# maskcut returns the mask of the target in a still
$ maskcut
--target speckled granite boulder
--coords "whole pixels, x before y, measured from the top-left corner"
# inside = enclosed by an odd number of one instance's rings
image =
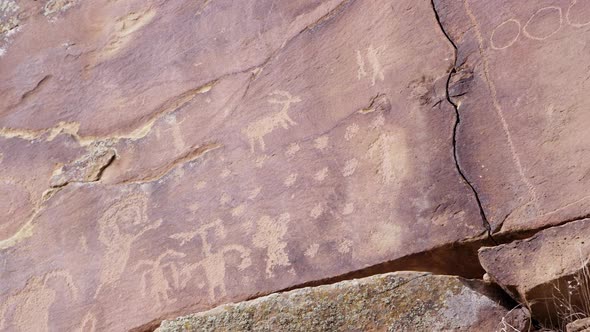
[[[415,272],[397,272],[312,288],[306,288],[264,297],[255,300],[221,306],[211,310],[170,321],[164,321],[157,332],[203,331],[493,331],[501,328],[504,322],[523,330],[526,326],[526,314],[519,310],[509,311],[498,297],[495,289],[480,282],[449,276],[441,276]]]

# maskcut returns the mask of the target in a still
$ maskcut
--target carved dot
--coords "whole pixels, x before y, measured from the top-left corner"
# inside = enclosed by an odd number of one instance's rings
[[[310,212],[310,217],[317,219],[322,214],[324,210],[323,205],[322,203],[319,203],[315,205]]]
[[[536,40],[543,40],[548,38],[557,32],[561,28],[562,20],[562,13],[561,8],[552,6],[548,7],[542,8],[535,12],[527,22],[523,28],[523,33],[529,38]]]
[[[316,256],[319,248],[319,244],[315,243],[311,245],[310,245],[306,251],[304,253],[306,257],[312,258]]]
[[[225,168],[225,170],[224,168],[220,174],[221,179],[222,178],[227,178],[230,174],[231,176],[231,171],[227,168]]]
[[[568,8],[566,15],[567,20],[569,24],[575,27],[581,27],[585,26],[590,25],[590,0],[574,0]]]
[[[257,187],[255,188],[249,192],[249,194],[248,198],[251,200],[255,199],[260,193],[262,189],[262,187]]]
[[[285,154],[287,157],[291,157],[295,155],[299,150],[300,152],[300,146],[296,143],[291,143],[287,149],[287,150],[285,153]]]
[[[325,167],[320,170],[314,175],[314,179],[319,182],[321,182],[327,177],[329,169],[327,168],[329,167]]]
[[[284,181],[284,185],[288,187],[292,186],[296,181],[297,179],[297,174],[295,173],[291,173]]]
[[[238,217],[244,214],[245,210],[245,204],[241,204],[231,210],[231,215],[235,217]]]
[[[348,160],[345,164],[344,168],[342,169],[342,173],[344,177],[347,177],[353,175],[358,165],[358,160],[355,158]]]
[[[520,34],[521,28],[520,22],[514,19],[511,19],[504,22],[499,25],[494,29],[490,38],[491,46],[494,49],[499,50],[507,48],[516,42]]]
[[[314,144],[315,148],[319,150],[324,150],[328,145],[329,139],[330,138],[326,135],[319,137],[314,140]]]
[[[345,136],[345,140],[349,141],[351,139],[357,134],[359,130],[359,126],[355,123],[346,128]]]

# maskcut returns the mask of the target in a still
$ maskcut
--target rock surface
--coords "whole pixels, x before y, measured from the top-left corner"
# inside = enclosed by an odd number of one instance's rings
[[[450,96],[458,106],[461,119],[457,134],[457,146],[460,166],[478,193],[487,217],[495,232],[506,233],[540,228],[580,218],[590,213],[590,194],[587,189],[590,184],[590,133],[587,129],[590,124],[590,114],[587,110],[590,98],[587,92],[590,87],[589,71],[590,65],[590,2],[585,0],[529,1],[525,2],[508,0],[490,1],[446,1],[434,0],[443,27],[458,47],[457,71],[450,84]]]
[[[1,0],[0,57],[0,180],[3,209],[0,218],[0,329],[19,331],[129,330],[156,321],[340,275],[479,236],[485,232],[475,196],[456,169],[453,154],[454,109],[445,99],[445,86],[454,52],[439,26],[429,1],[211,1],[91,1],[59,0],[24,2]]]
[[[583,313],[588,304],[590,285],[590,275],[588,271],[588,257],[590,257],[590,219],[585,219],[569,223],[562,226],[550,228],[542,231],[530,238],[494,247],[480,249],[480,260],[484,268],[493,280],[500,285],[516,299],[522,303],[526,303],[531,310],[533,316],[543,323],[550,325],[559,325],[561,319],[560,314],[570,314],[568,307],[574,308],[575,313]]]
[[[499,303],[497,290],[484,284],[480,281],[472,281],[450,276],[439,276],[422,273],[401,272],[382,275],[313,288],[306,288],[268,296],[251,301],[221,306],[212,310],[164,322],[157,331],[162,332],[201,331],[493,331],[502,329],[502,322],[512,325],[519,331],[526,331],[527,318],[524,310],[516,310],[511,312]]]

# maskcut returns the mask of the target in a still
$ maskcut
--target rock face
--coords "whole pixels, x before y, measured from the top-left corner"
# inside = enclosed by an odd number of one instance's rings
[[[479,251],[481,264],[494,281],[503,287],[516,299],[522,303],[526,303],[531,310],[533,316],[546,325],[565,325],[560,322],[567,315],[575,314],[571,319],[583,314],[588,315],[587,308],[590,298],[590,274],[588,270],[588,258],[590,254],[590,218],[547,229],[540,232],[528,239],[494,247],[484,248]]]
[[[590,113],[586,111],[590,98],[587,93],[590,86],[588,71],[590,64],[588,37],[590,29],[590,2],[583,0],[535,1],[523,2],[506,0],[494,1],[435,1],[435,5],[443,26],[458,48],[457,71],[450,85],[450,96],[458,106],[461,119],[457,134],[457,146],[460,165],[478,193],[487,217],[495,232],[506,233],[534,229],[580,218],[590,212],[590,196],[587,189],[590,183],[588,174],[590,133],[586,129],[590,124]]]
[[[285,290],[379,272],[412,269],[467,275],[482,272],[474,254],[484,242],[508,241],[545,228],[585,218],[590,212],[589,127],[590,4],[588,0],[517,1],[339,0],[196,0],[48,0],[30,1],[0,0],[0,331],[106,331],[147,330],[163,320]],[[520,252],[543,236],[557,259],[579,241],[563,227],[524,241],[481,251],[483,265],[516,299],[527,303],[539,285],[569,277],[573,261],[563,260],[542,272],[532,272],[507,249]],[[524,265],[518,270],[499,271],[494,258]],[[539,266],[544,258],[531,252],[528,258]],[[554,240],[564,231],[566,242]]]
[[[485,231],[474,194],[458,172],[453,157],[454,108],[445,99],[445,86],[454,51],[443,34],[428,1],[234,1],[41,1],[24,3],[1,0],[0,126],[2,209],[0,220],[0,328],[17,331],[78,330],[126,330],[156,321],[346,273],[479,236]]]
[[[313,288],[298,289],[287,293],[275,294],[251,301],[222,306],[206,312],[179,318],[173,321],[164,321],[157,332],[204,331],[468,331],[489,331],[500,330],[505,323],[525,332],[527,321],[523,310],[510,311],[498,303],[496,290],[478,281],[472,281],[450,276],[437,276],[424,273],[401,272],[388,274]]]

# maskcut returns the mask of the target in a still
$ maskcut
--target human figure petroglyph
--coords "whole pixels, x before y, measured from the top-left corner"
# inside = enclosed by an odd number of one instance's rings
[[[99,240],[104,245],[105,249],[101,266],[99,286],[95,294],[95,298],[102,288],[117,281],[123,273],[130,255],[132,244],[147,231],[158,228],[161,224],[162,220],[151,222],[147,217],[147,199],[144,195],[136,194],[132,194],[119,201],[117,201],[107,209],[98,222],[99,228]]]
[[[6,326],[7,321],[11,321],[13,326],[11,330],[27,332],[32,331],[36,331],[40,332],[49,331],[49,310],[55,301],[57,293],[54,289],[50,288],[48,284],[49,280],[55,280],[62,281],[74,301],[79,297],[79,290],[74,284],[72,276],[68,272],[61,270],[49,272],[43,276],[34,276],[28,280],[24,287],[0,303],[0,330],[4,330]]]
[[[253,243],[256,247],[265,248],[267,252],[266,269],[267,278],[274,277],[274,269],[279,266],[290,266],[291,264],[286,251],[287,242],[282,239],[286,234],[290,217],[289,213],[283,213],[275,219],[265,215],[260,218],[257,222],[257,229],[253,239]]]
[[[374,86],[377,80],[384,81],[384,74],[382,66],[379,60],[379,54],[386,48],[383,46],[376,48],[371,44],[366,50],[366,57],[371,68],[371,85]],[[364,77],[369,75],[368,74],[365,68],[365,62],[363,58],[361,50],[356,50],[356,57],[359,68],[357,72],[357,77],[359,80]]]
[[[589,25],[590,25],[590,18],[589,16],[588,21],[582,22],[574,22],[571,17],[571,12],[578,2],[582,2],[579,0],[573,0],[568,7],[566,14],[566,20],[569,25],[574,27],[579,28]],[[588,0],[586,0],[587,4],[586,3],[586,7],[590,4]],[[574,13],[575,12],[579,13],[581,11],[574,9]],[[584,6],[581,7],[584,8]]]
[[[179,274],[179,279],[180,287],[184,288],[195,274],[194,272],[200,268],[203,269],[208,286],[208,294],[211,299],[215,299],[216,291],[223,297],[226,293],[225,282],[226,264],[225,255],[232,252],[240,254],[240,264],[236,267],[240,270],[244,270],[251,265],[250,250],[243,246],[234,244],[224,245],[218,250],[213,252],[212,247],[208,239],[208,235],[210,230],[220,239],[225,238],[226,232],[221,219],[217,219],[211,223],[205,225],[193,232],[182,233],[173,235],[170,237],[183,240],[182,244],[193,239],[194,237],[199,236],[201,241],[203,258],[201,261],[181,267]]]
[[[156,307],[160,308],[176,301],[176,299],[170,298],[169,292],[174,289],[178,289],[180,284],[179,279],[179,273],[178,262],[173,260],[163,263],[163,260],[167,258],[182,258],[187,255],[170,249],[161,254],[154,260],[140,260],[135,266],[135,270],[141,270],[147,267],[142,273],[140,282],[142,295],[144,297],[148,296],[155,301]],[[168,274],[172,281],[170,284],[166,277]]]
[[[280,127],[287,129],[297,124],[289,115],[288,112],[292,104],[301,102],[301,98],[292,96],[289,92],[277,90],[270,94],[271,98],[266,101],[271,104],[278,104],[282,106],[279,111],[257,120],[249,124],[249,125],[241,131],[248,139],[252,153],[254,153],[256,144],[258,144],[261,150],[265,151],[265,144],[264,137]]]
[[[554,6],[547,6],[549,7],[544,7],[538,10],[531,16],[522,29],[523,34],[528,38],[541,41],[546,39],[550,37],[559,31],[563,23],[562,10],[560,7]],[[559,24],[556,28],[551,31],[530,31],[529,25],[535,22],[536,17],[543,17],[548,15],[548,11],[555,11],[559,18]],[[545,18],[543,24],[538,24],[545,29],[548,25]]]
[[[520,35],[521,31],[521,24],[518,20],[514,19],[510,19],[503,22],[494,28],[490,37],[490,44],[493,49],[498,50],[502,50],[507,48],[511,46],[516,42]],[[502,43],[495,41],[495,36],[498,30],[505,30],[510,28],[512,25],[516,30],[515,36],[511,39]],[[502,31],[505,32],[507,31]]]

